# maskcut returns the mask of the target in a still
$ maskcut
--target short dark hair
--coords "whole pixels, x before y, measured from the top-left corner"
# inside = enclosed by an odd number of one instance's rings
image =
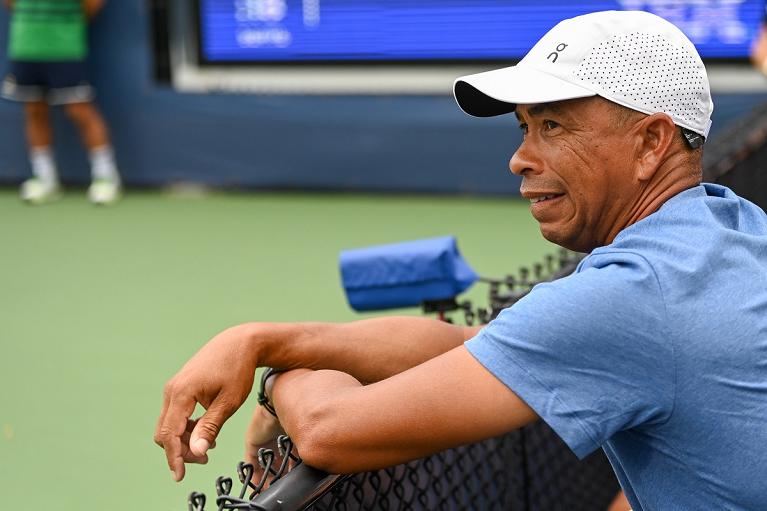
[[[677,125],[680,140],[688,151],[693,152],[701,152],[705,141],[705,137],[689,129]],[[622,126],[627,124],[640,116],[648,115],[611,101],[605,100],[609,102],[615,115],[616,122]]]

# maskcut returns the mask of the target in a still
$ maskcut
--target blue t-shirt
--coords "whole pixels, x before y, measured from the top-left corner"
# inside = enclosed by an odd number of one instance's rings
[[[501,314],[465,345],[473,355],[538,413],[553,428],[580,458],[603,446],[634,510],[767,510],[767,214],[723,186],[707,184],[686,190],[666,202],[657,212],[623,230],[610,245],[595,249],[569,277],[536,286],[525,298]]]

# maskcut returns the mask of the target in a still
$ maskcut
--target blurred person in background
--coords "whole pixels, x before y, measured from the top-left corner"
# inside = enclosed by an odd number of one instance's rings
[[[74,122],[89,153],[92,181],[88,191],[88,199],[95,204],[112,204],[120,198],[121,182],[107,128],[103,118],[93,103],[94,91],[85,78],[87,51],[87,22],[103,8],[104,0],[4,0],[10,12],[8,47],[9,72],[3,83],[2,96],[7,99],[24,103],[29,157],[33,176],[22,184],[20,193],[23,200],[33,204],[43,204],[61,197],[61,187],[52,147],[50,105],[62,105],[68,117]]]

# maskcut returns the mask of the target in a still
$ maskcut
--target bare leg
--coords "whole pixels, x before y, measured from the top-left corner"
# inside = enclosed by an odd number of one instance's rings
[[[57,199],[60,194],[57,171],[51,146],[52,136],[48,104],[44,102],[30,102],[25,104],[25,123],[27,140],[29,148],[29,158],[32,170],[33,178],[25,181],[21,187],[21,199],[33,204],[42,204]]]
[[[77,126],[84,144],[88,147],[91,165],[92,183],[88,190],[88,196],[90,201],[96,204],[112,204],[119,199],[121,192],[121,181],[114,157],[114,153],[110,144],[108,130],[100,113],[91,102],[69,104],[65,105],[65,111]]]
[[[47,103],[43,102],[30,102],[25,104],[26,130],[26,134],[29,147],[32,149],[51,146],[52,141],[52,131],[50,122],[49,107]]]
[[[73,120],[79,131],[82,139],[84,143],[89,150],[110,145],[108,130],[104,121],[100,113],[92,103],[87,102],[85,103],[74,103],[65,105],[65,111],[69,118]]]

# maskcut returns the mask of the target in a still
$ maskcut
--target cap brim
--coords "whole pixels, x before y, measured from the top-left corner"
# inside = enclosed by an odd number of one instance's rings
[[[532,68],[520,65],[461,77],[454,81],[454,96],[461,109],[468,114],[477,117],[490,117],[513,112],[518,104],[538,104],[592,96],[597,95],[593,91]]]

